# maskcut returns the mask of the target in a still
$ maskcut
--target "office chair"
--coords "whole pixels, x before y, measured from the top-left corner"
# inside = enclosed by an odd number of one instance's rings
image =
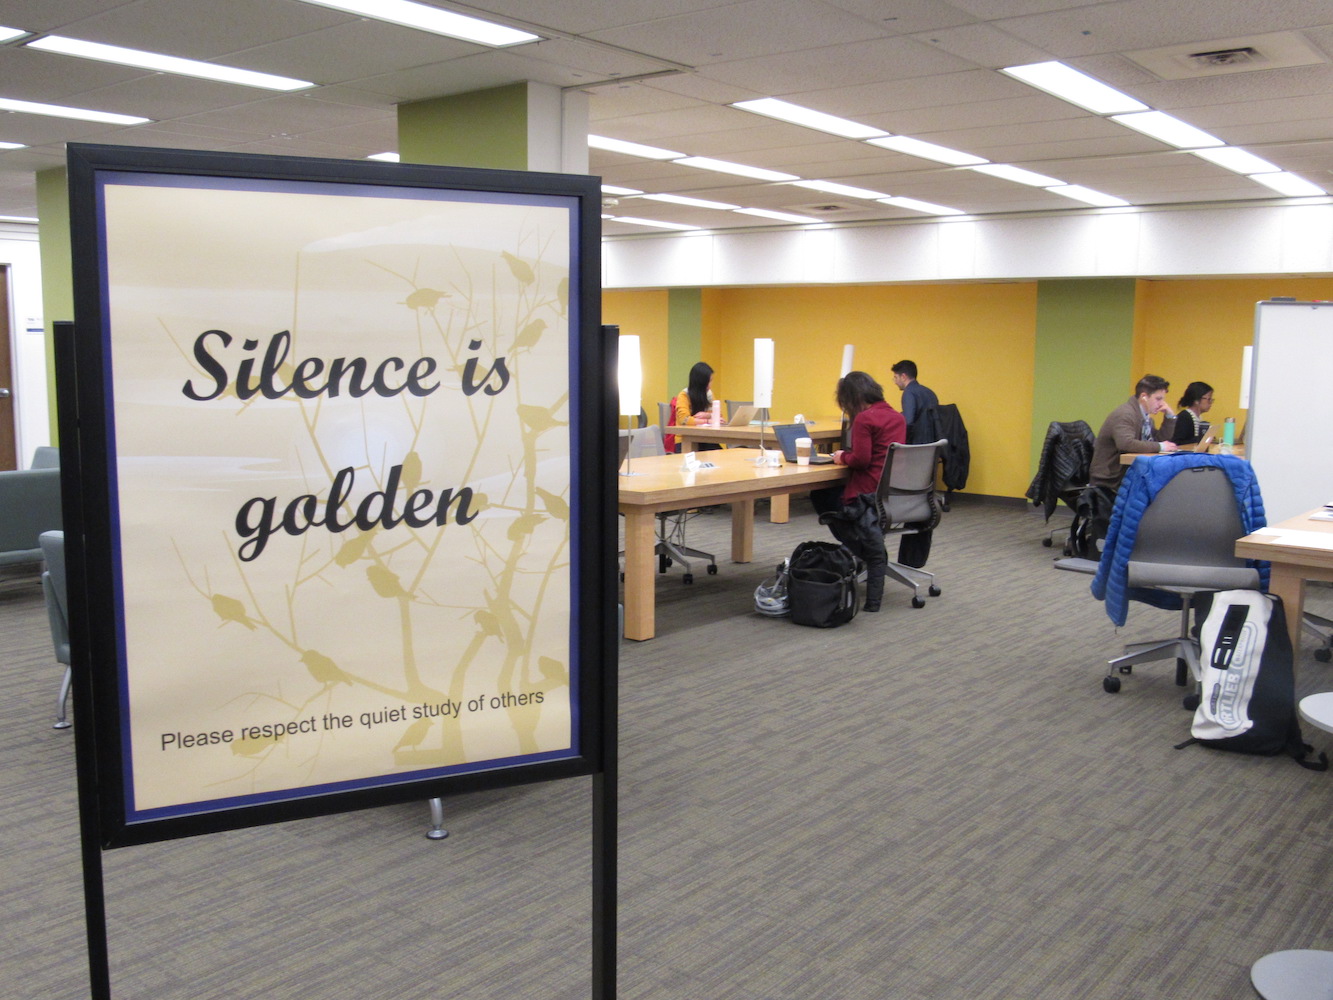
[[[694,579],[690,559],[707,560],[707,574],[716,575],[717,571],[716,559],[713,554],[689,547],[686,543],[686,527],[689,519],[693,516],[688,510],[657,512],[658,533],[655,549],[658,560],[658,572],[665,573],[674,563],[679,562],[684,570],[683,583],[692,584]],[[647,457],[665,454],[661,426],[651,425],[643,428],[630,430],[628,458]]]
[[[1025,495],[1034,505],[1042,508],[1048,524],[1058,504],[1062,502],[1073,512],[1080,495],[1089,484],[1091,459],[1095,442],[1095,435],[1085,420],[1066,422],[1051,421],[1046,434],[1037,471]],[[1042,540],[1042,546],[1053,547],[1056,532],[1069,530],[1065,527],[1051,529]]]
[[[663,433],[664,445],[666,453],[673,453],[677,452],[675,436],[667,428],[674,426],[674,402],[657,402],[659,421],[659,425]]]
[[[916,535],[933,531],[941,519],[941,503],[935,488],[936,469],[941,451],[947,446],[947,439],[941,439],[929,444],[909,445],[894,443],[890,445],[876,494],[881,527],[886,540],[892,536]],[[934,581],[934,575],[920,568],[889,560],[885,576],[913,589],[912,607],[921,608],[926,604],[923,593],[938,597],[941,591]]]
[[[1333,620],[1305,610],[1302,619],[1302,627],[1319,639],[1321,646],[1315,649],[1313,654],[1316,660],[1323,663],[1329,663],[1333,658]],[[1307,581],[1307,586],[1330,587],[1328,583],[1321,581]]]
[[[1125,581],[1133,598],[1133,589],[1177,596],[1181,601],[1179,633],[1168,639],[1128,644],[1122,656],[1110,660],[1102,688],[1110,694],[1120,691],[1120,675],[1129,675],[1134,664],[1174,658],[1177,662],[1176,684],[1184,686],[1188,677],[1200,678],[1198,639],[1191,634],[1190,615],[1200,596],[1231,589],[1262,589],[1259,571],[1234,555],[1235,541],[1247,533],[1242,525],[1235,489],[1224,469],[1218,465],[1193,465],[1180,468],[1155,496],[1142,513],[1126,567]],[[1127,504],[1117,504],[1115,519],[1123,518]],[[1119,558],[1110,548],[1103,553],[1103,561]],[[1198,703],[1189,695],[1185,706],[1192,707]],[[1159,461],[1173,462],[1186,460],[1167,458]]]
[[[64,531],[45,531],[39,537],[39,543],[47,568],[42,574],[42,585],[47,608],[55,657],[65,668],[56,703],[56,720],[52,729],[66,729],[71,725],[67,718],[67,703],[72,679],[64,550]]]

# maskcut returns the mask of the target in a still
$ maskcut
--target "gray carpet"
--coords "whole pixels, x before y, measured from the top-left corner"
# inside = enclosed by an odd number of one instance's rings
[[[878,998],[1153,1000],[1249,1000],[1248,965],[1271,949],[1333,946],[1333,775],[1308,773],[1289,761],[1171,747],[1189,734],[1170,663],[1140,665],[1115,697],[1101,692],[1104,661],[1125,642],[1172,633],[1177,616],[1137,605],[1117,633],[1081,577],[1052,571],[1039,516],[1017,508],[958,501],[937,536],[930,563],[945,594],[914,611],[906,589],[889,584],[884,611],[835,630],[812,630],[749,613],[752,589],[800,539],[824,536],[804,501],[794,501],[791,525],[758,525],[755,562],[682,584],[676,572],[658,578],[658,638],[622,646],[620,996],[637,1000],[808,1000]],[[118,998],[462,998],[466,1000],[560,1000],[589,997],[589,781],[582,779],[449,799],[447,841],[427,842],[425,804],[388,808],[106,853],[114,996]],[[71,735],[48,728],[59,673],[52,659],[39,587],[15,580],[0,585],[6,653],[0,680],[1,913],[5,938],[0,997],[55,999],[87,996]],[[725,555],[729,520],[723,511],[691,521],[690,542]],[[1333,668],[1315,662],[1308,641],[1298,665],[1301,692],[1333,688]],[[1333,752],[1333,736],[1306,730],[1306,739]],[[1329,612],[1328,591],[1314,591],[1310,604]]]

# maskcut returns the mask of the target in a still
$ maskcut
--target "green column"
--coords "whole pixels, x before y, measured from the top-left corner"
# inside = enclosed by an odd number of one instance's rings
[[[702,291],[697,288],[676,288],[668,290],[668,342],[667,361],[668,393],[674,395],[687,385],[690,368],[702,358]]]
[[[1051,421],[1086,420],[1095,433],[1108,412],[1131,395],[1138,375],[1132,371],[1135,329],[1135,278],[1046,280],[1038,283],[1032,425],[1031,469],[1035,472],[1046,430]]]
[[[586,173],[588,168],[587,145],[587,96],[578,92],[565,92],[551,85],[523,82],[504,86],[410,102],[398,106],[398,151],[402,162],[505,169]]]
[[[74,320],[69,202],[66,172],[63,167],[39,171],[36,175],[39,227],[39,246],[45,338],[50,434],[53,443],[58,443],[54,354],[52,323],[57,320]]]

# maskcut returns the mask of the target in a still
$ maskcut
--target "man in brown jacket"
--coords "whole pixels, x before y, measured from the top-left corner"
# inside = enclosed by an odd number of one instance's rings
[[[1135,386],[1135,396],[1111,412],[1104,422],[1096,438],[1090,468],[1090,484],[1117,490],[1127,467],[1120,462],[1121,454],[1151,454],[1178,450],[1171,439],[1176,419],[1165,398],[1170,384],[1160,376],[1146,375]],[[1159,412],[1165,415],[1160,427],[1154,425],[1152,417]]]

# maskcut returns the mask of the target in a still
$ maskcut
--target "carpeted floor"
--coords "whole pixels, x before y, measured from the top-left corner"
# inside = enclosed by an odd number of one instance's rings
[[[1087,593],[1087,578],[1052,571],[1039,516],[1020,508],[958,501],[937,535],[930,563],[945,593],[914,611],[906,590],[889,585],[884,611],[823,632],[750,613],[752,589],[799,540],[825,535],[799,499],[789,526],[758,525],[754,564],[729,564],[685,587],[676,573],[658,578],[658,638],[622,646],[619,995],[632,1000],[1046,1000],[1249,1000],[1248,965],[1271,949],[1333,946],[1333,774],[1312,774],[1287,761],[1171,747],[1189,734],[1170,663],[1140,665],[1115,697],[1100,690],[1104,663],[1124,642],[1172,633],[1176,615],[1136,605],[1119,633]],[[589,996],[589,781],[582,779],[449,799],[449,840],[428,842],[425,804],[381,809],[106,853],[113,987],[116,998],[459,998],[463,1000],[572,1000]],[[49,729],[57,679],[39,587],[13,578],[0,586],[6,653],[0,680],[0,831],[1,997],[61,1000],[88,995],[71,734]],[[726,554],[729,518],[722,511],[690,522],[690,543]],[[1333,668],[1316,662],[1308,639],[1298,662],[1300,692],[1333,688]],[[1333,753],[1333,736],[1307,730],[1306,739]],[[1330,612],[1329,591],[1312,591],[1311,606]]]

